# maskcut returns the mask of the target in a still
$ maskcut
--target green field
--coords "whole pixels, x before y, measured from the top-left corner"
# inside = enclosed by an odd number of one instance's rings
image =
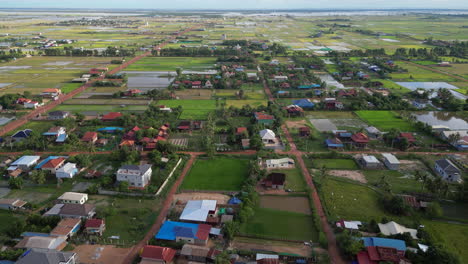
[[[205,120],[210,112],[216,110],[216,104],[215,100],[161,100],[157,103],[172,108],[182,106],[183,111],[179,119],[200,120]]]
[[[184,70],[204,70],[212,68],[216,62],[216,58],[212,57],[150,57],[146,57],[131,65],[124,70],[129,71],[176,71],[177,68],[181,68]]]
[[[354,170],[358,169],[358,167],[355,161],[351,159],[313,159],[312,162],[313,168],[319,169],[325,166],[325,168],[330,169]]]
[[[418,130],[408,122],[399,117],[395,112],[391,111],[378,111],[360,110],[355,112],[359,117],[370,125],[376,127],[382,131],[387,131],[392,128],[396,128],[403,132],[414,132]]]
[[[193,166],[189,174],[188,174],[181,187],[182,189],[197,190],[214,190],[233,191],[240,190],[243,182],[248,177],[248,172],[249,160],[237,158],[225,158],[218,157],[213,159],[198,159]]]
[[[373,185],[377,185],[383,176],[386,176],[387,181],[391,186],[393,192],[397,193],[420,192],[422,191],[420,182],[416,181],[413,177],[413,175],[404,175],[398,171],[388,170],[364,170],[363,172],[369,184]]]
[[[145,111],[147,108],[147,106],[141,105],[127,105],[123,107],[119,105],[72,105],[62,104],[53,109],[56,110],[75,112],[96,112],[100,113],[109,112],[117,112],[130,111],[128,112],[137,111]]]
[[[401,67],[409,71],[406,73],[394,73],[390,74],[393,79],[399,81],[412,81],[423,82],[452,81],[456,81],[456,79],[447,75],[440,73],[434,72],[430,70],[419,67],[413,64],[406,62],[402,62],[400,61],[395,63]]]
[[[264,208],[256,208],[254,217],[249,221],[241,226],[241,234],[257,236],[261,238],[273,238],[294,240],[307,241],[311,240],[316,242],[318,238],[318,231],[315,229],[312,216],[298,213],[288,212]]]
[[[295,169],[279,170],[273,170],[270,172],[275,172],[284,173],[286,176],[286,183],[285,187],[286,189],[290,189],[295,192],[302,192],[306,191],[306,184],[305,184],[303,176],[299,168],[293,168]]]
[[[11,227],[14,222],[18,217],[19,216],[15,215],[7,210],[2,210],[4,209],[0,210],[0,223],[2,223],[0,226],[0,235],[11,228]]]
[[[431,234],[436,242],[444,245],[447,250],[459,256],[461,261],[460,263],[468,263],[468,251],[466,250],[466,246],[468,242],[468,225],[464,224],[449,223],[434,221],[425,220],[422,223],[427,231]]]
[[[231,107],[232,106],[237,108],[241,108],[245,105],[250,105],[250,106],[255,108],[261,106],[266,106],[267,104],[267,100],[260,100],[248,99],[246,100],[227,100],[226,103],[227,107]]]

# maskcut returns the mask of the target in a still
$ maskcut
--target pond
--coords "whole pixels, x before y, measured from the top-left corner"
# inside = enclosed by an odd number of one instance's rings
[[[429,111],[425,112],[418,112],[413,114],[417,120],[432,126],[433,125],[442,125],[448,127],[452,130],[468,130],[468,122],[461,118],[456,116],[456,113],[450,112],[444,112]]]
[[[144,71],[131,71],[129,72],[125,71],[128,77],[128,89],[139,89],[145,92],[150,90],[157,89],[166,89],[169,85],[175,78],[175,73],[171,73],[168,76],[168,72]]]
[[[457,98],[459,99],[466,100],[468,97],[454,90],[459,88],[455,86],[445,82],[396,82],[397,84],[409,89],[413,91],[419,89],[430,90],[434,90],[434,93],[429,97],[433,98],[437,96],[437,90],[443,88],[449,89],[452,94]]]

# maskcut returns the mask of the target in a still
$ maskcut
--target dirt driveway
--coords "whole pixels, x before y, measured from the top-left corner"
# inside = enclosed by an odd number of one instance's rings
[[[119,264],[123,263],[124,258],[127,256],[131,249],[132,248],[117,248],[113,246],[107,245],[81,245],[76,247],[73,251],[78,255],[78,263],[91,264]]]
[[[179,201],[181,203],[186,203],[190,200],[217,200],[218,205],[219,204],[227,204],[227,203],[230,198],[228,195],[221,194],[215,193],[202,193],[195,192],[191,193],[182,193],[174,195],[174,197],[173,201],[175,202]]]
[[[306,126],[307,122],[306,120],[302,120],[298,121],[286,121],[286,126],[289,128],[298,128]]]

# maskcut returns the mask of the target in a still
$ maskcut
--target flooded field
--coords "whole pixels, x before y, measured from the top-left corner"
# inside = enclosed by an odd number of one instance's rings
[[[169,72],[142,71],[138,71],[134,72],[133,71],[129,72],[125,72],[128,76],[128,89],[139,89],[145,91],[156,89],[166,89],[170,83],[174,80],[175,73]]]
[[[468,130],[468,123],[467,121],[456,116],[456,114],[452,112],[419,112],[413,115],[417,120],[432,126],[433,125],[440,125],[449,127],[452,130]]]

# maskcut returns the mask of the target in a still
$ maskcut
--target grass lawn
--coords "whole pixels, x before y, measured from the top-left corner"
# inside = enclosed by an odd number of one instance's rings
[[[277,172],[286,174],[286,184],[285,189],[290,189],[295,192],[302,192],[306,191],[306,184],[305,184],[303,176],[299,168],[293,168],[295,169],[279,170],[273,170],[270,172]]]
[[[311,240],[316,241],[318,240],[318,233],[314,226],[312,217],[304,214],[276,210],[264,208],[255,208],[255,214],[250,221],[241,226],[241,233],[247,235],[252,235],[267,238],[274,238],[296,240],[307,241]]]
[[[427,82],[448,81],[446,82],[453,81],[457,80],[447,75],[431,71],[427,69],[419,67],[414,65],[407,62],[399,61],[395,63],[401,67],[409,71],[405,73],[391,73],[390,75],[394,80],[403,81],[410,81]]]
[[[369,184],[374,185],[378,184],[384,174],[387,180],[390,184],[392,188],[393,192],[397,193],[414,192],[421,192],[421,184],[412,177],[414,175],[405,175],[398,171],[388,170],[364,170],[363,172]]]
[[[78,88],[84,84],[81,83],[66,83],[61,87],[62,93],[68,93]]]
[[[181,188],[183,189],[196,190],[218,190],[233,191],[240,190],[242,184],[248,175],[248,170],[249,160],[246,159],[217,157],[213,159],[198,159],[193,166],[189,174],[184,181]]]
[[[329,214],[329,220],[350,219],[364,221],[369,221],[373,219],[380,221],[386,214],[380,206],[379,199],[379,194],[375,191],[365,186],[331,178],[326,183],[322,188],[322,196],[324,200],[324,205]]]
[[[418,130],[408,122],[399,117],[395,112],[391,111],[374,111],[362,110],[360,111],[354,111],[359,117],[370,125],[374,126],[383,131],[387,131],[392,128],[396,128],[403,132],[414,132]]]
[[[267,101],[265,100],[255,100],[248,99],[246,100],[227,100],[226,103],[227,107],[228,107],[232,106],[237,108],[241,108],[245,105],[249,105],[252,107],[266,106],[267,105]]]
[[[144,105],[127,105],[123,107],[119,105],[79,105],[81,104],[75,105],[61,104],[53,109],[54,111],[57,110],[75,112],[88,112],[93,111],[102,113],[105,112],[117,112],[130,111],[128,112],[137,111],[145,111],[148,107]]]
[[[180,67],[184,70],[205,70],[208,68],[212,68],[216,62],[216,57],[146,57],[129,66],[129,67],[124,70],[129,71],[176,71],[176,69]]]
[[[12,135],[18,131],[26,129],[30,129],[38,133],[42,133],[48,131],[51,127],[55,126],[52,124],[55,122],[51,121],[31,121],[27,123],[26,123],[16,130],[7,134]]]
[[[444,245],[446,249],[459,256],[461,263],[468,263],[468,250],[466,250],[466,246],[468,242],[468,225],[464,224],[459,224],[442,222],[425,220],[421,223],[425,226],[426,231],[428,231],[435,239],[437,241]]]
[[[183,110],[182,115],[178,118],[182,119],[203,120],[207,118],[208,114],[216,109],[216,104],[215,100],[161,100],[157,103],[164,106],[172,108],[182,106]]]
[[[313,159],[312,162],[313,168],[321,169],[324,165],[327,169],[335,169],[350,170],[354,170],[358,169],[358,167],[355,161],[351,159]]]

